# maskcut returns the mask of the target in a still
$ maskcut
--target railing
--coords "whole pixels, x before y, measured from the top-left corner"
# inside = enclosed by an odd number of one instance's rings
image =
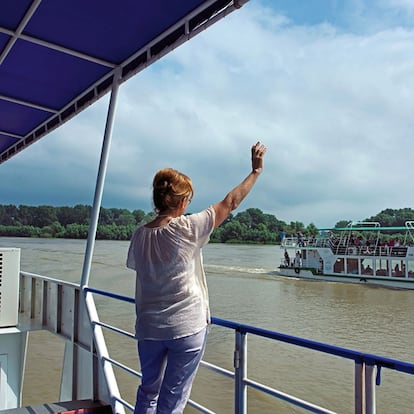
[[[234,400],[235,414],[247,414],[247,391],[248,387],[289,403],[313,413],[334,413],[332,411],[272,388],[248,378],[247,371],[247,334],[285,343],[354,361],[355,414],[374,414],[376,409],[375,384],[380,386],[381,372],[382,368],[414,375],[414,364],[334,346],[293,336],[212,317],[212,323],[233,330],[235,334],[234,363],[234,372],[230,371],[202,360],[202,366],[221,374],[234,380]],[[110,298],[127,302],[133,303],[135,299],[91,288],[84,288],[87,309],[91,319],[91,323],[94,328],[106,329],[135,340],[134,336],[130,333],[99,321],[92,298],[93,293]],[[136,377],[141,377],[140,373],[110,358],[106,353],[106,346],[102,336],[95,337],[95,345],[103,366],[110,364],[119,368]],[[215,414],[211,410],[191,400],[188,403],[202,413]],[[117,402],[133,412],[133,405],[120,397]]]
[[[120,397],[117,382],[112,368],[112,364],[102,363],[108,353],[102,334],[100,325],[90,325],[89,319],[98,320],[95,304],[92,297],[88,298],[87,310],[80,286],[77,284],[27,272],[20,272],[19,305],[18,327],[21,332],[26,332],[38,330],[46,330],[63,339],[65,346],[59,401],[85,400],[101,401],[112,405],[114,413],[124,414],[124,407],[117,402]],[[96,352],[95,343],[99,343],[99,356]]]
[[[284,247],[294,247],[298,248],[305,247],[331,247],[330,242],[331,241],[327,238],[319,238],[321,237],[309,239],[305,238],[302,240],[300,240],[296,237],[287,237],[283,239],[281,246]]]
[[[349,244],[343,244],[338,241],[335,242],[327,238],[304,239],[300,242],[297,237],[291,237],[289,238],[285,238],[281,247],[294,247],[299,249],[304,248],[317,248],[326,247],[331,249],[334,254],[341,255],[353,255],[376,256],[388,256],[401,258],[407,256],[408,246],[381,246],[377,245],[369,246],[356,246]]]

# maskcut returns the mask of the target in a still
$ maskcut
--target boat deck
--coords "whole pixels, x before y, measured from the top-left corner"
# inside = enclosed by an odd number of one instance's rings
[[[76,400],[72,401],[49,403],[12,409],[0,410],[0,414],[51,414],[55,413],[68,414],[112,414],[113,412],[111,406],[98,401],[88,400]]]

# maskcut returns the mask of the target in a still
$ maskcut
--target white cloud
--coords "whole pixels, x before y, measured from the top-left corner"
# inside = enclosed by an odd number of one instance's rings
[[[191,206],[196,210],[215,202],[249,173],[249,147],[255,140],[262,139],[267,145],[266,170],[255,188],[239,209],[257,207],[286,221],[312,222],[320,226],[333,226],[340,219],[365,219],[385,208],[413,207],[414,198],[406,186],[411,176],[414,122],[411,112],[414,106],[414,30],[396,25],[376,31],[348,32],[327,22],[315,26],[295,25],[293,20],[277,14],[253,1],[168,56],[121,87],[104,203],[108,207],[142,208],[147,211],[151,208],[150,187],[155,170],[169,165],[190,174],[196,187],[196,196]],[[34,147],[32,166],[36,152],[43,151],[36,169],[49,173],[48,179],[55,178],[62,192],[68,185],[72,192],[77,185],[86,189],[94,185],[106,113],[103,101]],[[57,166],[52,178],[44,155],[47,152],[52,166]],[[24,169],[18,158],[9,162]],[[360,10],[366,20],[369,9]],[[73,196],[75,200],[86,200],[86,196]],[[53,193],[50,194],[50,203],[54,203]],[[67,158],[71,167],[64,167]]]

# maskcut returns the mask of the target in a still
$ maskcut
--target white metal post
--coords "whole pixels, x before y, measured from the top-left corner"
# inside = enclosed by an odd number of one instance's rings
[[[355,365],[354,388],[355,398],[354,396],[355,405],[354,410],[355,414],[365,414],[365,365],[363,362],[357,363],[356,361]]]
[[[119,88],[119,82],[121,71],[119,67],[114,73],[111,95],[108,111],[104,136],[98,172],[92,211],[89,229],[84,261],[81,280],[81,288],[88,285],[96,234],[102,197],[106,173],[112,136],[113,125],[116,107]]]
[[[366,398],[366,414],[376,414],[376,404],[375,381],[375,365],[367,364],[365,366],[365,376]]]

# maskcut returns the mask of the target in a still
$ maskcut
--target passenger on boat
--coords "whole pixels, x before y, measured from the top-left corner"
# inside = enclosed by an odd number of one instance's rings
[[[258,141],[251,149],[251,172],[242,182],[227,194],[223,200],[196,214],[184,215],[193,197],[193,186],[189,177],[171,168],[167,168],[157,172],[153,180],[153,202],[157,217],[151,222],[137,228],[132,236],[127,259],[127,267],[136,271],[136,335],[142,375],[141,385],[138,387],[135,414],[182,414],[190,395],[192,384],[205,348],[207,329],[210,319],[208,292],[202,260],[201,249],[208,241],[212,231],[220,225],[248,194],[256,182],[263,169],[263,160],[266,148]]]
[[[290,258],[288,253],[286,249],[285,248],[284,257],[284,262],[285,266],[289,267],[290,265]]]
[[[300,231],[298,231],[297,236],[298,241],[298,245],[299,247],[303,247],[304,246],[304,242],[303,233]]]
[[[294,266],[297,267],[301,267],[302,263],[301,254],[299,250],[296,253],[294,261]]]
[[[323,274],[324,263],[322,258],[320,258],[319,261],[319,273],[322,274]]]

